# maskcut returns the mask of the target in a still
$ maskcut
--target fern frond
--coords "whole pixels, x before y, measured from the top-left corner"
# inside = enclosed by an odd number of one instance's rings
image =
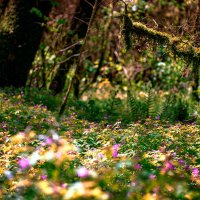
[[[145,100],[145,103],[147,108],[146,117],[153,116],[155,115],[155,112],[156,108],[155,110],[156,105],[155,104],[155,100],[151,89],[149,89],[148,94],[148,95]]]

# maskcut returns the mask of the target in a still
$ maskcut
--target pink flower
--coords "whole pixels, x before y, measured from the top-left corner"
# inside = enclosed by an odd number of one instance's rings
[[[150,179],[152,180],[156,178],[156,175],[152,174],[150,174],[149,176],[149,180]]]
[[[67,184],[65,183],[64,183],[60,186],[63,188],[67,188]]]
[[[84,178],[88,176],[89,174],[89,173],[88,169],[87,169],[83,167],[82,167],[77,170],[77,174],[79,178]]]
[[[199,169],[197,168],[193,168],[192,170],[192,174],[195,178],[196,177],[199,175]]]
[[[71,150],[69,151],[68,152],[69,155],[74,155],[75,153],[75,152]]]
[[[46,143],[47,145],[51,145],[53,142],[52,138],[48,137],[46,139]]]
[[[165,166],[167,170],[173,170],[174,168],[174,166],[168,161],[167,161]]]
[[[173,164],[168,161],[166,161],[165,166],[162,170],[162,173],[165,173],[171,170],[174,170],[175,168]]]
[[[18,163],[18,164],[22,170],[24,170],[29,167],[30,167],[30,163],[28,159],[27,158],[23,158],[19,160]]]
[[[47,175],[41,175],[41,180],[46,180],[47,179]]]
[[[113,158],[117,158],[118,156],[118,150],[120,146],[120,144],[115,144],[114,146],[113,144],[112,151],[112,156]]]

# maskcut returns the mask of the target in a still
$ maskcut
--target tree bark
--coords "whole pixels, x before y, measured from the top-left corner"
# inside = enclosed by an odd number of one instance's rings
[[[43,31],[42,23],[44,22],[44,16],[48,15],[51,9],[51,5],[50,0],[10,0],[6,1],[4,0],[5,4],[2,4],[2,8],[0,14],[0,52],[0,87],[10,86],[19,87],[25,86],[29,70],[38,48]],[[38,16],[35,12],[31,12],[32,8],[38,9],[37,11],[41,12],[43,16]]]

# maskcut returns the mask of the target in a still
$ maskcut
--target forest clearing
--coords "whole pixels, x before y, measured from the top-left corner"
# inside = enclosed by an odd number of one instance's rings
[[[200,199],[200,88],[199,84],[200,72],[200,0],[44,0],[2,0],[0,4],[0,199],[11,200],[65,200],[69,199],[86,200],[196,200]]]

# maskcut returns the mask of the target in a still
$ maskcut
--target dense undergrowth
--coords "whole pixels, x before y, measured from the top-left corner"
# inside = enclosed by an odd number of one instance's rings
[[[60,119],[56,120],[56,111],[60,103],[59,99],[55,99],[45,92],[23,89],[17,91],[9,88],[0,91],[0,168],[0,199],[7,199],[126,199],[144,199],[148,200],[165,199],[200,199],[200,130],[198,105],[193,107],[188,105],[187,100],[178,95],[168,96],[162,101],[152,93],[141,93],[137,96],[130,95],[125,102],[119,99],[80,101],[69,101],[65,115]]]

